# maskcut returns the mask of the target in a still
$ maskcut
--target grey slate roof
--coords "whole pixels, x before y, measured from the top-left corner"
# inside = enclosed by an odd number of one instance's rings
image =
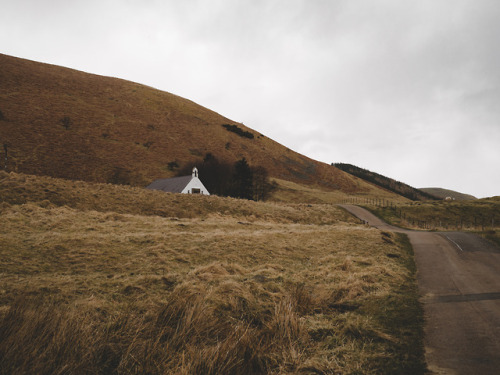
[[[160,190],[167,192],[180,193],[192,179],[191,175],[185,176],[156,180],[146,187],[147,189]]]

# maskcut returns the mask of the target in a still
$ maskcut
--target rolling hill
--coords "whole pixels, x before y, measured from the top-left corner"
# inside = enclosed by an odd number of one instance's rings
[[[369,373],[424,373],[422,315],[411,248],[405,237],[367,228],[335,205],[310,203],[334,203],[347,194],[403,201],[407,199],[325,164],[309,159],[240,124],[178,96],[131,82],[0,55],[0,170],[0,264],[3,284],[0,299],[0,339],[1,373],[210,373],[358,373],[360,368]],[[156,178],[170,176],[208,153],[227,163],[245,157],[252,166],[264,166],[279,187],[273,193],[273,202],[258,202],[210,195],[179,195],[142,188]]]
[[[174,176],[177,170],[210,153],[219,160],[231,163],[245,157],[251,166],[264,166],[272,178],[351,194],[362,193],[385,194],[377,189],[332,166],[313,160],[295,152],[240,123],[235,122],[184,98],[143,85],[119,79],[95,75],[57,66],[27,60],[0,54],[0,125],[1,167],[7,171],[95,182],[105,182],[145,186],[155,179]]]
[[[477,198],[471,195],[462,193],[447,189],[439,188],[420,188],[419,190],[423,191],[427,193],[442,199],[449,197],[453,198],[455,200],[476,200]]]
[[[352,175],[360,178],[381,188],[388,190],[412,200],[436,200],[437,197],[428,192],[414,188],[406,184],[376,173],[350,164],[340,163],[335,163],[334,166]]]

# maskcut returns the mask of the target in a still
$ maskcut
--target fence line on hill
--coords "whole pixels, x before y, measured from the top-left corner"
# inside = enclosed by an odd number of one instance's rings
[[[402,226],[430,230],[467,230],[484,231],[499,229],[500,220],[493,215],[487,216],[472,215],[471,217],[462,217],[451,219],[445,219],[437,217],[433,220],[416,218],[411,212],[405,212],[402,206],[397,205],[393,201],[385,199],[368,198],[360,197],[349,197],[342,200],[340,204],[346,204],[365,205],[392,211],[392,215],[398,218]]]

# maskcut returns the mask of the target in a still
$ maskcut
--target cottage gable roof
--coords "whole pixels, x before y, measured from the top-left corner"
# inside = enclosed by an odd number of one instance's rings
[[[178,193],[191,194],[201,194],[210,195],[210,194],[198,177],[198,169],[194,166],[191,176],[184,176],[164,179],[160,179],[155,181],[146,187],[147,189],[160,190],[166,192]]]
[[[193,176],[184,176],[157,180],[147,186],[148,189],[161,190],[166,192],[181,193],[183,190],[191,180]]]

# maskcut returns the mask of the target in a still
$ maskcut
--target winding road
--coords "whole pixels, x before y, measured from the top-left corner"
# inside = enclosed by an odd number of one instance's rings
[[[434,374],[500,374],[500,249],[479,237],[472,234],[457,232],[427,232],[406,230],[391,226],[361,207],[350,205],[339,205],[370,225],[382,230],[404,233],[408,235],[414,250],[417,267],[418,284],[424,307],[426,322],[424,329],[425,334],[424,345],[428,369]]]

